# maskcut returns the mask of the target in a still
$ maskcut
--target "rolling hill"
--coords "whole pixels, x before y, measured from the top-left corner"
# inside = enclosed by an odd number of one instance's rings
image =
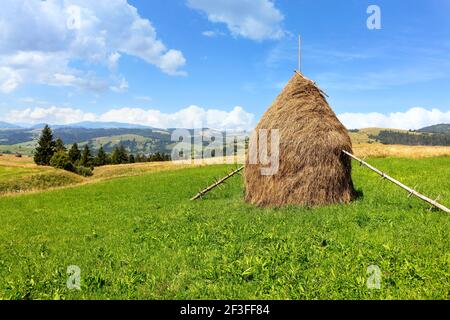
[[[131,124],[112,123],[83,122],[67,126],[57,126],[53,127],[54,136],[61,138],[67,146],[77,142],[82,146],[88,144],[94,151],[103,146],[107,152],[111,152],[117,145],[123,145],[132,153],[152,154],[157,152],[164,153],[170,153],[176,142],[172,141],[171,136],[175,129],[138,128]],[[441,124],[414,131],[410,131],[395,129],[370,128],[348,131],[354,144],[414,145],[433,146],[450,146],[450,124]],[[2,128],[0,122],[0,153],[13,153],[32,154],[41,130],[40,128]],[[13,126],[8,123],[3,126]],[[189,130],[192,135],[194,130]],[[204,129],[205,133],[210,129]]]
[[[5,122],[0,121],[0,129],[15,129],[20,128],[20,126],[13,124],[12,124]]]
[[[52,129],[67,128],[74,128],[95,129],[148,129],[152,127],[150,127],[141,125],[125,123],[115,122],[101,122],[85,121],[83,122],[73,123],[65,125],[52,125]],[[33,129],[41,129],[46,125],[43,123],[30,126],[29,127]]]
[[[430,133],[439,133],[450,134],[450,124],[440,124],[432,126],[431,126],[420,129],[419,132]]]
[[[424,128],[416,131],[410,130],[372,128],[356,130],[350,130],[349,134],[354,144],[365,143],[371,143],[369,144],[378,143],[388,145],[399,145],[422,146],[450,146],[450,132],[445,130],[450,129],[450,125],[440,125]]]

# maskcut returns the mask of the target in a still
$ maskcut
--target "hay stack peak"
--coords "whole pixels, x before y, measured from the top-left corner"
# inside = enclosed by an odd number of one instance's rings
[[[245,171],[246,201],[261,206],[274,206],[295,205],[316,206],[350,202],[356,197],[351,176],[351,159],[343,154],[342,149],[352,153],[352,146],[350,138],[346,129],[329,106],[322,91],[317,87],[315,83],[297,72],[263,116],[255,129],[255,135],[262,129],[270,130],[278,129],[280,138],[279,151],[279,169],[274,175],[262,175],[260,170],[266,166],[259,164],[251,164],[247,155]],[[257,138],[254,143],[259,143]]]

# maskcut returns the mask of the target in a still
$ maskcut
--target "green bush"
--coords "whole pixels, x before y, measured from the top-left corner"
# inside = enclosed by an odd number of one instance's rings
[[[89,177],[93,175],[93,169],[85,166],[79,165],[79,161],[74,165],[71,161],[69,156],[66,152],[62,151],[59,151],[55,153],[51,159],[50,164],[52,167],[65,170],[68,171],[73,172],[84,177]]]
[[[78,166],[76,167],[75,168],[75,173],[84,177],[89,177],[93,175],[93,170],[90,168],[82,166]]]
[[[71,161],[69,157],[65,151],[57,151],[52,157],[50,161],[50,165],[55,168],[67,170],[66,171],[74,172],[75,170],[74,166]]]

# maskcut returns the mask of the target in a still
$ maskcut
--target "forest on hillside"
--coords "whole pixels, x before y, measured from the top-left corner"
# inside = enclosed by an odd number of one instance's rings
[[[405,132],[385,131],[387,130],[381,132],[377,135],[369,135],[370,138],[375,140],[383,144],[391,145],[394,144],[404,145],[419,146],[450,146],[450,133],[427,133]]]

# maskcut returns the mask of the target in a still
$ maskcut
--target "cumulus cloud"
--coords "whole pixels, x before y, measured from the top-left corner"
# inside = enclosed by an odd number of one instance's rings
[[[413,108],[405,112],[396,112],[385,114],[373,112],[374,113],[344,113],[337,116],[344,124],[348,129],[355,129],[375,127],[387,128],[404,129],[408,130],[411,129],[416,130],[428,126],[443,123],[450,123],[450,111],[447,112],[436,109],[429,110],[416,107],[418,108]]]
[[[187,2],[189,7],[202,11],[207,15],[208,20],[214,23],[224,23],[232,35],[259,41],[269,39],[277,39],[281,38],[286,34],[281,25],[284,19],[283,15],[275,6],[271,0],[216,0],[212,1],[208,0],[188,0]]]
[[[129,108],[121,108],[113,109],[99,115],[78,109],[53,106],[48,108],[37,107],[20,110],[10,110],[0,121],[5,121],[11,123],[24,123],[35,124],[39,123],[60,124],[68,124],[85,121],[118,122],[150,126],[160,128],[194,128],[207,127],[220,130],[248,130],[253,128],[255,124],[255,116],[238,105],[229,111],[214,109],[206,109],[195,105],[191,105],[176,112],[166,113],[156,109]],[[435,124],[450,123],[450,111],[441,111],[437,109],[413,108],[405,112],[396,112],[387,114],[377,113],[343,113],[337,116],[347,128],[354,129],[374,127],[404,129],[418,129]]]
[[[180,69],[187,63],[181,51],[167,48],[158,37],[155,29],[149,20],[142,18],[134,7],[125,0],[75,0],[71,1],[57,0],[40,1],[16,0],[3,0],[0,16],[0,91],[6,93],[11,92],[21,84],[27,82],[33,82],[51,85],[67,85],[96,90],[106,89],[111,86],[110,80],[106,81],[98,78],[95,74],[74,68],[70,62],[83,61],[90,65],[104,66],[114,71],[122,54],[135,56],[171,75],[185,75]]]
[[[81,110],[77,109],[67,108],[62,108],[53,106],[48,108],[29,108],[22,110],[13,110],[8,113],[5,118],[6,122],[35,124],[39,123],[60,124],[66,124],[84,121],[93,121],[96,119],[96,115],[91,113],[86,113]]]
[[[114,121],[120,121],[129,123],[146,125],[154,127],[169,128],[191,128],[208,127],[214,129],[247,129],[253,126],[254,115],[245,111],[242,107],[236,106],[230,111],[226,111],[214,109],[206,109],[193,105],[173,113],[164,113],[159,110],[152,109],[148,110],[137,108],[124,108],[111,110],[99,116],[98,119],[105,122]]]
[[[22,81],[22,79],[19,73],[12,69],[7,67],[0,67],[0,92],[7,93],[9,93],[15,90]]]
[[[170,75],[176,75],[185,76],[188,74],[184,71],[178,71],[179,65],[183,65],[187,62],[186,61],[181,52],[176,50],[169,50],[168,52],[163,55],[160,59],[159,66],[163,71]]]
[[[236,106],[230,111],[226,111],[214,109],[206,109],[193,105],[173,113],[164,113],[159,110],[154,109],[128,108],[113,109],[99,115],[82,111],[78,109],[53,107],[47,108],[30,108],[23,110],[15,110],[11,111],[1,120],[12,123],[26,123],[35,124],[39,123],[58,124],[68,124],[85,121],[118,122],[150,126],[160,128],[195,128],[206,127],[221,130],[227,129],[240,130],[250,129],[254,124],[254,115],[245,111],[242,107]]]

